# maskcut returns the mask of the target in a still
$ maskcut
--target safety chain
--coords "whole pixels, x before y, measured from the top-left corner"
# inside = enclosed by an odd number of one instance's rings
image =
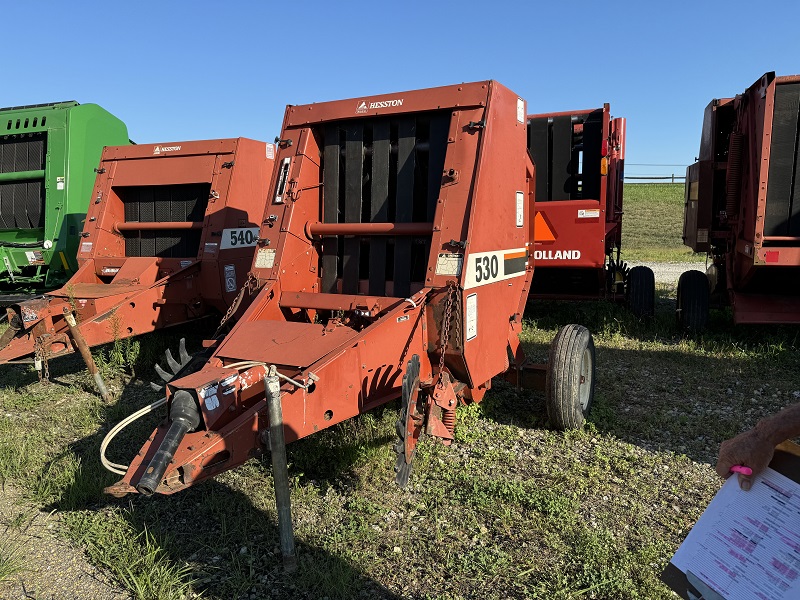
[[[449,340],[450,321],[452,320],[452,312],[454,301],[457,295],[458,289],[456,282],[452,281],[447,281],[447,295],[443,322],[442,326],[440,343],[441,351],[439,366],[440,377],[439,381],[441,384],[441,374],[444,372],[446,351],[448,346]]]
[[[245,282],[234,300],[222,318],[214,336],[215,337],[219,334],[227,321],[233,316],[240,306],[246,290],[252,295],[255,289],[257,289],[259,281],[257,277],[250,271]]]
[[[38,376],[40,382],[45,383],[49,383],[50,379],[48,357],[48,355],[45,344],[43,342],[41,336],[34,339],[34,363]]]

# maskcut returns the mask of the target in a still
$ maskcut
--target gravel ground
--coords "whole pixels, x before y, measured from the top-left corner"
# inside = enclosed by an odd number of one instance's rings
[[[650,267],[654,272],[656,283],[660,283],[673,285],[677,285],[678,279],[683,272],[695,269],[705,272],[705,263],[699,263],[642,263],[630,262],[627,266],[632,267],[640,265],[645,265]]]
[[[128,600],[130,595],[116,586],[101,570],[89,563],[83,551],[57,535],[60,524],[58,513],[48,514],[27,503],[20,494],[6,483],[0,491],[0,524],[2,528],[0,544],[8,549],[18,549],[23,563],[22,570],[13,576],[10,581],[0,583],[0,598],[8,600]]]

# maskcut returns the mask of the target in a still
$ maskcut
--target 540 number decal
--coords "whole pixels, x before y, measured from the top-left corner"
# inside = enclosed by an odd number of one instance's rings
[[[224,229],[220,246],[220,250],[243,247],[250,247],[255,246],[258,240],[259,232],[259,228],[255,227],[253,228],[236,228]]]

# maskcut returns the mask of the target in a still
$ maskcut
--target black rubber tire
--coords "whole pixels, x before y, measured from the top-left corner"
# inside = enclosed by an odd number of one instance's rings
[[[695,332],[700,332],[708,325],[709,317],[710,294],[708,277],[700,270],[691,270],[683,273],[678,280],[676,310],[678,328]]]
[[[551,344],[546,377],[546,402],[548,417],[552,427],[561,430],[580,428],[588,415],[593,401],[595,380],[595,349],[592,336],[587,328],[573,323],[561,328]]]
[[[649,267],[643,266],[637,266],[632,268],[628,274],[628,278],[626,288],[626,299],[630,310],[637,318],[644,319],[653,318],[655,313],[655,277],[653,271]]]

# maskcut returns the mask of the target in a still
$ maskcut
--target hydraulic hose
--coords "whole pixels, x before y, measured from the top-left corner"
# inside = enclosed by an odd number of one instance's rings
[[[160,484],[168,466],[172,460],[177,449],[186,434],[197,429],[200,423],[200,415],[196,402],[190,393],[185,390],[178,390],[173,397],[170,412],[171,425],[144,473],[136,486],[137,491],[144,495],[149,496],[153,494]]]

